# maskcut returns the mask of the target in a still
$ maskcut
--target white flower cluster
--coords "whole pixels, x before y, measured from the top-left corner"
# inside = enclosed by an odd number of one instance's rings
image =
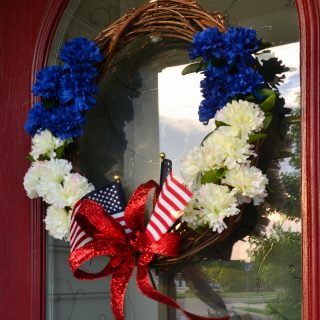
[[[203,226],[208,226],[215,231],[221,232],[227,227],[224,221],[225,217],[235,215],[240,212],[237,206],[244,202],[248,203],[252,201],[255,206],[262,203],[267,195],[265,190],[269,179],[257,168],[250,165],[251,159],[255,154],[249,142],[249,136],[262,130],[265,117],[263,111],[256,104],[240,100],[229,103],[216,113],[215,120],[218,125],[210,135],[204,141],[201,146],[193,149],[184,160],[181,167],[181,173],[185,181],[194,191],[194,196],[186,209],[183,218],[193,229]],[[215,170],[223,171],[218,183],[212,182],[200,185],[199,180],[200,176]]]
[[[30,154],[34,160],[38,160],[40,156],[44,156],[50,158],[52,158],[56,156],[56,151],[57,149],[65,144],[65,141],[62,140],[53,136],[49,130],[45,130],[35,135],[32,139],[32,150]],[[69,143],[68,139],[66,143]]]
[[[237,207],[237,201],[235,195],[235,190],[231,190],[226,186],[210,183],[201,186],[198,190],[194,192],[193,198],[185,210],[185,214],[182,219],[187,222],[190,227],[195,229],[198,227],[207,225],[215,231],[221,232],[226,228],[226,224],[223,222],[224,218],[238,214],[239,210]]]
[[[72,164],[66,160],[56,158],[56,150],[64,144],[70,141],[63,141],[54,137],[50,132],[46,130],[34,136],[32,140],[32,151],[30,154],[35,160],[25,175],[23,184],[29,198],[42,197],[44,201],[50,205],[47,210],[47,214],[45,220],[46,228],[51,236],[57,239],[68,239],[70,227],[70,216],[75,203],[86,194],[94,190],[93,184],[88,183],[86,178],[77,173],[72,173]],[[42,157],[49,160],[38,160]]]

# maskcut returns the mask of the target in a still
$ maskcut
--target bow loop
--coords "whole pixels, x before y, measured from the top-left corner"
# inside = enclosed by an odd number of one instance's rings
[[[134,233],[139,232],[144,232],[146,228],[145,225],[146,205],[150,191],[155,188],[153,199],[154,204],[157,196],[159,192],[159,186],[155,181],[151,180],[139,186],[135,191],[129,201],[127,206],[125,210],[125,218],[126,224]]]
[[[122,227],[113,217],[106,213],[103,207],[90,199],[86,199],[81,201],[82,202],[75,217],[79,225],[83,230],[85,232],[93,238],[97,240],[101,240],[103,239],[107,240],[114,239],[120,242],[126,242],[127,240],[125,233]]]

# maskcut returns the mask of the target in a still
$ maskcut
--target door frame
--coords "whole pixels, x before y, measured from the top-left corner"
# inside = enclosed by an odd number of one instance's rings
[[[35,79],[36,71],[46,63],[52,40],[61,17],[69,0],[34,0],[30,1],[18,0],[12,4],[8,1],[0,6],[5,24],[5,28],[0,28],[1,39],[7,39],[5,49],[0,58],[4,61],[0,84],[0,88],[6,95],[0,94],[4,99],[0,121],[0,150],[8,150],[0,161],[0,193],[3,201],[0,201],[0,211],[3,215],[0,227],[1,240],[0,255],[5,262],[0,275],[1,287],[6,289],[0,308],[0,318],[15,320],[21,318],[33,320],[45,320],[46,271],[45,233],[43,223],[44,208],[39,200],[28,200],[22,187],[23,176],[28,166],[25,156],[30,149],[30,140],[23,132],[23,123],[32,102],[30,88]],[[302,246],[303,258],[303,320],[314,320],[316,315],[320,315],[320,278],[318,270],[320,263],[320,197],[319,193],[320,177],[320,10],[320,0],[295,0],[299,19],[301,66],[301,98],[302,114],[301,121],[302,143],[302,222],[303,242]],[[12,30],[16,31],[11,35],[16,38],[7,38]],[[12,88],[22,88],[18,93]],[[15,9],[19,11],[19,19],[17,15]]]
[[[320,195],[319,193],[320,187],[320,89],[320,0],[296,0],[296,5],[299,19],[300,37],[300,54],[301,106],[302,110],[301,115],[301,139],[302,147],[301,151],[302,169],[302,182],[301,186],[302,198],[302,253],[303,271],[302,275],[303,279],[303,320],[311,320],[320,315],[320,278],[319,274],[320,258]]]

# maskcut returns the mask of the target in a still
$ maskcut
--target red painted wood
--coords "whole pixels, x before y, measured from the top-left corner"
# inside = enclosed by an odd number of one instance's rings
[[[0,319],[14,320],[18,319],[35,320],[45,319],[45,243],[42,220],[43,212],[40,201],[31,202],[26,197],[21,182],[29,163],[24,159],[30,148],[30,141],[23,130],[23,124],[28,110],[31,104],[30,87],[35,70],[45,63],[55,27],[68,0],[34,0],[30,1],[18,0],[1,2],[0,7],[0,38],[2,43],[0,57],[0,88],[1,106],[0,129],[0,149],[2,153],[0,163],[0,210],[1,214],[0,227],[0,253],[1,261],[0,284],[1,299],[0,306]],[[320,0],[296,0],[300,22],[301,40],[301,99],[303,111],[302,116],[302,151],[303,241],[303,320],[316,320],[320,315],[320,278],[318,270],[320,265],[320,199],[319,194],[320,172],[320,116],[319,112],[320,102],[320,20]]]
[[[45,319],[44,310],[44,278],[45,263],[43,251],[44,246],[41,205],[37,202],[31,203],[26,197],[22,184],[23,177],[29,164],[25,157],[30,148],[30,140],[23,130],[23,126],[27,112],[31,105],[31,96],[30,91],[32,79],[33,66],[37,67],[45,61],[50,42],[50,37],[59,18],[58,7],[62,8],[66,1],[52,0],[35,0],[27,1],[23,0],[5,1],[0,2],[0,37],[1,41],[0,60],[0,89],[1,105],[0,128],[0,148],[1,152],[0,169],[0,211],[1,215],[0,226],[0,255],[1,259],[0,284],[1,301],[0,306],[0,319],[13,320],[21,319],[32,320]],[[42,37],[38,36],[42,21],[46,21],[42,26]]]
[[[31,305],[33,306],[31,310],[32,314],[30,319],[34,320],[46,319],[46,232],[44,229],[43,220],[45,212],[43,204],[39,198],[31,202],[31,248],[33,256],[31,260],[31,286],[32,296]],[[46,64],[51,45],[55,32],[57,26],[68,2],[67,0],[53,0],[47,7],[40,30],[39,30],[35,48],[31,73],[31,83],[35,83],[35,77],[38,70]]]
[[[296,0],[300,24],[301,52],[301,93],[302,115],[302,205],[303,239],[303,320],[319,319],[320,315],[320,278],[319,274],[320,258],[320,247],[319,243],[320,233],[320,199],[319,194],[320,172],[320,89],[320,0]]]

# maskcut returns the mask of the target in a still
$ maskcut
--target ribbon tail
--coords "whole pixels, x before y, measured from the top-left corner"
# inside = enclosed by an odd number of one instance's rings
[[[152,260],[153,256],[152,254],[145,254],[140,257],[137,270],[137,277],[136,281],[138,287],[143,294],[149,298],[162,303],[178,309],[185,314],[188,319],[193,320],[229,320],[231,317],[227,316],[216,318],[209,318],[193,314],[185,310],[178,305],[176,301],[154,289],[151,284],[148,275],[148,263]]]
[[[111,285],[111,305],[114,316],[116,320],[124,320],[124,300],[125,294],[128,284],[133,272],[135,264],[135,256],[128,256],[125,261],[118,271],[112,274]]]

